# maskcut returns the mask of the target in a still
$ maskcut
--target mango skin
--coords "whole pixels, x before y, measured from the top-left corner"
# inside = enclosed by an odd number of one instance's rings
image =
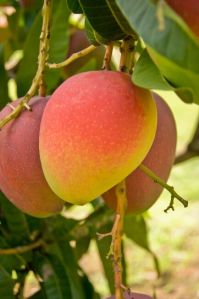
[[[154,93],[154,97],[156,102],[158,115],[158,119],[156,135],[152,146],[146,157],[142,163],[152,170],[160,177],[165,181],[167,181],[173,164],[175,159],[176,144],[177,138],[176,126],[174,118],[172,113],[169,107],[166,103],[161,97]],[[156,201],[160,195],[163,189],[160,185],[156,183],[150,178],[141,170],[138,168],[130,174],[126,179],[126,185],[127,199],[128,203],[127,212],[137,214],[141,213],[150,208]],[[103,194],[102,196],[105,201],[111,208],[116,209],[116,202],[115,187]]]
[[[48,98],[33,97],[28,104],[32,107],[32,112],[24,110],[19,117],[2,128],[0,132],[0,189],[13,204],[26,213],[36,217],[46,217],[60,212],[63,206],[64,202],[54,194],[48,185],[43,174],[39,156],[39,131],[42,114],[48,100]],[[11,112],[11,108],[7,106],[0,112],[0,120]],[[11,104],[15,106],[20,102],[17,100]]]
[[[152,299],[152,297],[144,294],[136,293],[130,293],[130,294],[126,292],[124,296],[125,299]],[[115,299],[115,296],[114,295],[108,298],[106,299]]]
[[[120,72],[108,71],[93,71],[75,75],[67,80],[54,92],[49,101],[44,112],[41,123],[39,147],[40,147],[40,158],[45,177],[52,190],[62,199],[73,204],[84,204],[92,200],[122,180],[139,165],[146,155],[152,144],[155,134],[157,122],[157,114],[155,102],[150,92],[133,85],[129,75]]]
[[[173,10],[185,21],[190,28],[195,34],[195,35],[199,37],[199,5],[198,0],[166,0],[166,1]]]

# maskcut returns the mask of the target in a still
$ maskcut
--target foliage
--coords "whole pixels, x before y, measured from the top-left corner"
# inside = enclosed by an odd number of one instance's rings
[[[71,17],[71,11],[75,14],[83,13],[85,17],[85,27],[91,43],[98,45],[120,40],[130,35],[137,38],[136,50],[139,58],[136,62],[132,79],[136,85],[149,89],[174,90],[184,102],[199,104],[199,40],[167,5],[164,16],[165,31],[158,30],[159,23],[156,12],[157,8],[156,1],[144,0],[99,0],[93,1],[75,0],[53,0],[53,12],[52,16],[49,61],[58,63],[65,59],[70,45],[72,32],[78,29],[82,23]],[[0,299],[22,298],[28,275],[32,272],[39,285],[37,292],[28,297],[34,299],[84,299],[88,298],[95,299],[100,298],[88,277],[79,264],[80,259],[87,251],[92,240],[97,244],[106,277],[112,292],[114,287],[112,278],[113,274],[110,261],[106,259],[110,243],[108,239],[96,241],[96,232],[109,231],[114,217],[113,212],[107,208],[100,198],[87,205],[92,212],[82,220],[76,220],[67,216],[72,208],[67,205],[62,214],[46,219],[37,219],[24,214],[16,208],[0,193]],[[9,0],[0,0],[0,56],[0,102],[1,108],[12,98],[23,96],[28,89],[36,71],[41,23],[41,5],[34,4],[27,8],[20,5],[19,1]],[[126,215],[124,231],[127,237],[151,254],[156,272],[160,272],[158,261],[149,243],[147,225],[144,215],[135,216]],[[47,90],[49,94],[63,81],[68,77],[66,70],[47,70],[46,76]],[[90,55],[77,71],[93,70],[99,67],[99,62],[95,56]],[[5,255],[1,250],[10,248],[14,248],[13,254]],[[13,84],[16,88],[16,93],[9,87]],[[73,64],[69,73],[73,75]],[[4,5],[11,6],[9,11]],[[33,249],[31,244],[38,244]]]

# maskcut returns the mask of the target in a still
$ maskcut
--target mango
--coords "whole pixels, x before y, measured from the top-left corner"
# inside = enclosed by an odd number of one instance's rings
[[[156,93],[154,96],[156,102],[158,119],[156,135],[152,146],[146,157],[142,163],[149,168],[165,181],[168,179],[175,157],[177,134],[175,121],[172,113],[169,107],[165,101],[159,96]],[[138,168],[131,173],[126,179],[126,188],[128,205],[127,212],[136,214],[141,213],[150,208],[156,201],[160,195],[163,189],[160,185],[156,183],[149,177],[138,167]],[[116,202],[115,187],[114,187],[102,195],[107,204],[114,209],[116,209]]]
[[[41,119],[43,112],[48,100],[47,96],[43,98],[35,97],[30,100],[31,112],[26,110],[22,111],[21,115],[17,119],[13,120],[3,127],[0,133],[0,189],[13,204],[24,212],[33,216],[40,217],[46,217],[60,212],[63,206],[64,202],[54,194],[48,185],[43,174],[39,156],[39,131]],[[0,113],[0,119],[2,119],[11,112],[11,108],[7,105]],[[18,104],[20,100],[17,100],[12,103],[13,107]]]
[[[130,75],[124,73],[111,71],[91,71],[72,76],[57,88],[51,97],[45,109],[41,123],[39,143],[41,164],[47,181],[54,192],[62,199],[73,204],[84,204],[94,199],[122,180],[134,170],[142,161],[151,147],[156,132],[157,120],[157,114],[155,102],[150,92],[135,86],[131,81]]]

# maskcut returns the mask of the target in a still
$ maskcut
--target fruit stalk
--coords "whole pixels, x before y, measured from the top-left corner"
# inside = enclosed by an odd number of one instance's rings
[[[188,201],[187,201],[184,199],[175,191],[173,186],[171,186],[164,182],[164,180],[163,180],[147,167],[143,164],[142,163],[139,167],[142,171],[152,179],[154,180],[154,182],[159,184],[164,188],[170,192],[171,196],[171,200],[169,206],[163,211],[167,212],[170,209],[174,210],[174,200],[175,198],[182,203],[183,206],[186,207],[188,206]]]
[[[124,219],[125,213],[127,206],[126,187],[125,180],[117,185],[115,190],[117,199],[116,219],[114,226],[115,230],[113,231],[112,242],[113,265],[114,269],[115,291],[115,299],[124,299],[124,296],[122,288],[123,284],[122,277],[122,240],[124,223]],[[121,45],[120,52],[121,50],[120,67],[120,71],[130,73],[132,72],[134,56],[133,49],[134,51],[134,41],[131,37],[127,37],[129,38],[124,39]]]
[[[105,70],[110,70],[110,65],[113,49],[113,42],[110,42],[106,47],[106,48],[103,64],[102,69]]]
[[[12,248],[0,249],[0,255],[11,255],[22,254],[30,251],[37,248],[44,246],[45,243],[43,239],[40,239],[30,244],[16,247],[17,248]]]
[[[64,61],[60,63],[47,63],[46,65],[51,69],[56,69],[68,66],[69,64],[78,59],[82,57],[87,55],[92,52],[96,49],[96,46],[92,45],[91,45],[86,48],[78,52],[73,54],[68,58]]]
[[[47,58],[48,58],[49,43],[50,35],[50,25],[51,5],[51,1],[49,0],[44,0],[43,9],[42,7],[43,20],[41,32],[40,37],[40,43],[38,61],[38,68],[34,78],[33,79],[31,86],[26,94],[22,99],[18,105],[13,109],[13,111],[0,121],[0,129],[3,127],[10,121],[18,116],[24,108],[31,110],[28,105],[27,105],[29,101],[35,94],[39,86],[43,80],[42,79],[44,72]]]
[[[125,180],[124,180],[116,186],[117,205],[115,231],[114,229],[112,239],[113,245],[112,243],[113,259],[114,274],[115,284],[115,298],[118,299],[124,299],[123,295],[122,284],[123,286],[122,277],[122,249],[121,251],[122,243],[123,227],[124,221],[124,217],[127,205],[126,191]]]

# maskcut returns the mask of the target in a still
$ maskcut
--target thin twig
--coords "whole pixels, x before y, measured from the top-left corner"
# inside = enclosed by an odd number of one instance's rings
[[[106,49],[103,63],[102,70],[110,70],[111,67],[110,66],[112,56],[113,48],[113,42],[110,42],[106,47]]]
[[[47,63],[46,65],[51,69],[56,69],[61,68],[67,66],[74,61],[80,58],[85,56],[94,51],[97,47],[93,45],[91,45],[86,48],[78,52],[73,54],[68,58],[64,61],[60,63]]]
[[[152,179],[153,179],[155,183],[157,183],[170,192],[171,196],[171,200],[169,206],[165,209],[165,213],[166,212],[170,209],[174,210],[174,200],[175,198],[182,203],[183,206],[186,207],[188,206],[188,201],[184,199],[177,193],[176,192],[173,186],[171,186],[166,183],[158,176],[151,170],[147,167],[145,165],[141,164],[139,167],[144,173]]]
[[[27,245],[20,246],[13,248],[0,249],[0,255],[11,255],[22,254],[37,248],[42,247],[46,244],[45,243],[43,239],[41,239],[37,240],[37,241]]]
[[[127,37],[127,38],[122,41],[120,48],[121,55],[120,62],[120,70],[121,72],[125,72],[131,74],[132,74],[132,71],[134,63],[134,50],[135,40],[130,36]]]
[[[42,9],[43,17],[43,21],[40,38],[40,43],[38,61],[38,68],[34,78],[32,82],[31,86],[26,94],[22,99],[18,105],[12,110],[12,112],[0,121],[0,129],[10,121],[16,118],[20,114],[23,109],[29,107],[27,105],[29,101],[35,94],[41,81],[41,77],[44,71],[46,62],[48,55],[49,46],[50,30],[50,19],[51,5],[51,1],[49,0],[44,0],[43,8]]]
[[[122,238],[123,234],[124,218],[127,205],[126,190],[126,186],[125,181],[124,179],[121,183],[116,186],[117,207],[117,209],[116,213],[120,216],[116,226],[115,225],[115,229],[112,240],[113,262],[114,269],[115,291],[115,299],[122,299],[124,298],[123,293],[123,291],[121,287],[123,285],[122,276],[122,270],[123,272],[122,265]]]

